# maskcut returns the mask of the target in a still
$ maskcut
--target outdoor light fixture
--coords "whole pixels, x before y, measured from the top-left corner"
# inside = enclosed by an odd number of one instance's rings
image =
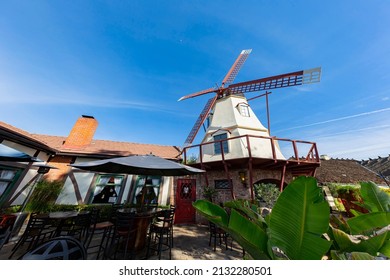
[[[239,175],[240,180],[244,187],[248,186],[247,185],[247,182],[246,171],[241,171],[240,170]]]

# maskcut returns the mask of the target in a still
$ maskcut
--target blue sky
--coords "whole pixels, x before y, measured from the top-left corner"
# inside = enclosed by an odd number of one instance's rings
[[[1,101],[0,120],[32,133],[66,136],[79,116],[93,115],[100,123],[94,138],[98,139],[182,146],[197,117],[210,95],[178,102],[179,97],[219,84],[242,49],[253,50],[236,78],[238,82],[321,66],[322,78],[319,84],[274,90],[270,97],[271,134],[280,137],[317,142],[319,153],[338,158],[366,159],[370,157],[387,156],[390,152],[390,1],[367,1],[202,1],[6,1],[0,0],[0,96]],[[249,104],[262,122],[266,126],[265,99],[256,99]]]

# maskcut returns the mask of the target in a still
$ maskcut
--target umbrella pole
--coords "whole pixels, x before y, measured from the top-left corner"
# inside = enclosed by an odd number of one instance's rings
[[[141,211],[145,210],[144,209],[145,201],[144,203],[146,189],[146,185],[148,177],[148,175],[146,175],[145,178],[144,185],[142,189],[141,205]]]

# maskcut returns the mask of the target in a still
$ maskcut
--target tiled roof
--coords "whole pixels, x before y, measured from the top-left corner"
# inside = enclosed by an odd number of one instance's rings
[[[45,142],[26,131],[15,127],[9,124],[0,121],[0,135],[6,139],[11,140],[11,138],[15,140],[18,139],[18,142],[23,142],[24,144],[29,146],[29,144],[35,146],[37,145],[45,150],[48,149],[50,150],[54,148],[52,147]]]
[[[364,167],[360,165],[358,161],[354,160],[344,159],[331,159],[327,160],[321,160],[321,166],[317,169],[316,173],[316,177],[319,183],[330,183],[353,184],[357,184],[363,181],[371,181],[377,184],[384,185],[385,183],[380,177],[373,172]]]
[[[22,137],[30,142],[39,144],[58,151],[60,153],[68,154],[91,155],[102,157],[117,156],[139,155],[152,154],[168,159],[176,159],[180,158],[180,148],[175,146],[170,146],[124,142],[104,140],[93,140],[91,144],[83,148],[67,149],[62,146],[67,137],[37,134],[33,134],[0,121],[0,129],[9,132],[16,137],[18,136]]]
[[[389,182],[390,180],[390,155],[386,157],[380,157],[373,159],[363,160],[359,163],[363,166],[386,178]]]
[[[37,138],[63,153],[78,154],[90,155],[109,156],[119,156],[138,155],[153,154],[157,156],[169,159],[177,159],[180,154],[180,149],[175,146],[169,146],[150,144],[146,144],[126,142],[113,141],[105,140],[92,140],[91,144],[85,147],[81,148],[76,148],[68,149],[63,147],[62,145],[66,139],[66,137],[44,135],[38,134],[32,134]]]

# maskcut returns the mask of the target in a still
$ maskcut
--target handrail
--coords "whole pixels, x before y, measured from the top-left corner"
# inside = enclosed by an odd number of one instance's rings
[[[182,152],[184,154],[185,164],[187,159],[187,151],[195,148],[199,148],[200,163],[203,164],[203,156],[202,154],[204,145],[212,145],[216,143],[220,144],[221,155],[222,161],[225,161],[225,152],[223,148],[223,142],[227,141],[226,142],[242,138],[246,138],[247,147],[249,158],[252,158],[251,145],[249,144],[251,138],[264,139],[269,140],[271,144],[272,154],[272,159],[276,161],[278,160],[276,157],[276,149],[275,144],[277,141],[281,141],[290,142],[294,153],[293,157],[288,159],[288,161],[294,161],[298,163],[307,162],[320,162],[316,143],[308,141],[302,140],[295,140],[284,138],[273,137],[254,135],[242,135],[240,136],[236,136],[224,139],[217,140],[185,147]],[[299,156],[297,144],[302,144],[310,145],[312,146],[308,149],[308,153],[304,156]]]

